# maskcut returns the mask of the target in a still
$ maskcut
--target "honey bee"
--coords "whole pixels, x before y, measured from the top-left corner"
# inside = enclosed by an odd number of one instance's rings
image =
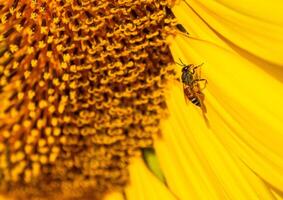
[[[202,91],[205,87],[207,83],[207,79],[200,78],[200,71],[197,71],[197,68],[202,67],[203,63],[199,65],[196,66],[192,64],[186,65],[180,60],[181,64],[176,62],[179,65],[183,67],[182,69],[182,73],[181,78],[183,85],[183,89],[186,101],[187,100],[188,100],[195,105],[201,108],[204,114],[205,112],[206,114],[206,108],[204,104],[204,95]],[[204,84],[203,88],[200,87],[200,82],[204,82]]]

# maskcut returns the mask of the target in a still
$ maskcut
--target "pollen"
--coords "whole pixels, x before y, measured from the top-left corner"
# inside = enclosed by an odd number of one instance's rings
[[[171,4],[166,0],[109,0],[0,0],[0,167],[0,193],[18,199],[101,199],[107,191],[120,190],[129,182],[128,168],[130,157],[139,155],[140,149],[152,146],[154,136],[160,134],[159,123],[167,115],[164,90],[168,81],[174,77],[174,70],[170,67],[173,62],[166,39],[170,35],[175,34],[176,21],[170,9]]]

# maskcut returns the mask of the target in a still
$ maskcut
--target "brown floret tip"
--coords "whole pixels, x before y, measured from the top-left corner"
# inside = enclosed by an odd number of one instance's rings
[[[166,115],[164,91],[167,82],[173,75],[173,70],[168,66],[173,61],[165,38],[174,32],[172,28],[176,23],[167,0],[8,0],[0,0],[0,167],[0,194],[13,196],[15,200],[40,199],[101,199],[103,194],[114,189],[121,190],[129,180],[127,167],[131,156],[136,155],[141,148],[152,146],[152,137],[159,132],[159,122]]]

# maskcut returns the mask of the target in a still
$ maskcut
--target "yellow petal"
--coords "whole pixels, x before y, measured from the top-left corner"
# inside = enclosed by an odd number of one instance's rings
[[[283,50],[283,36],[282,38],[283,31],[282,14],[283,2],[279,1],[273,4],[269,1],[259,3],[259,7],[266,7],[270,14],[266,14],[262,16],[268,15],[268,19],[264,20],[257,16],[252,16],[245,13],[249,11],[252,11],[257,7],[258,3],[250,7],[246,5],[246,1],[235,9],[232,6],[235,1],[229,0],[231,1],[226,0],[225,4],[216,1],[208,0],[194,0],[190,1],[182,1],[177,5],[173,9],[175,15],[186,28],[189,33],[194,37],[215,43],[224,47],[228,45],[234,45],[246,51],[250,56],[254,56],[258,59],[264,59],[271,63],[276,67],[283,66],[282,54]],[[216,39],[216,35],[222,39],[223,41]],[[244,5],[245,7],[244,11],[240,10]],[[278,7],[271,13],[273,7]],[[264,11],[261,11],[253,15],[259,14]],[[248,4],[253,4],[251,0]],[[235,4],[239,5],[241,3],[238,2]],[[210,35],[213,31],[214,36]]]
[[[181,83],[170,83],[171,87],[167,97],[170,116],[162,125],[163,138],[156,141],[155,145],[163,171],[169,186],[176,195],[181,199],[273,199],[282,194],[283,186],[282,176],[283,168],[283,133],[282,123],[283,119],[282,109],[283,104],[282,99],[283,93],[282,76],[278,75],[278,65],[283,63],[280,55],[283,51],[282,41],[278,34],[282,29],[274,23],[260,22],[224,7],[214,1],[198,1],[190,1],[190,7],[183,1],[174,8],[174,13],[190,34],[191,37],[180,35],[176,37],[171,45],[171,51],[176,62],[180,59],[187,64],[196,64],[205,63],[202,67],[202,77],[208,80],[208,85],[204,91],[208,122],[206,123],[200,109],[190,103],[186,105]],[[252,37],[252,33],[259,32],[261,26],[266,26],[266,30],[279,29],[276,33],[271,31]],[[180,76],[181,67],[176,67]],[[250,36],[255,40],[247,40]],[[279,191],[275,193],[272,187]]]
[[[209,129],[204,121],[200,111],[192,105],[186,106],[183,98],[182,89],[176,85],[172,87],[170,96],[168,99],[169,108],[171,112],[170,118],[163,123],[163,132],[164,136],[162,140],[156,141],[156,145],[157,153],[167,181],[169,186],[176,195],[181,199],[224,199],[228,198],[235,199],[254,199],[258,197],[267,197],[263,199],[270,199],[271,195],[263,183],[241,160],[230,148],[227,144],[223,144],[221,139],[217,138],[220,131],[224,134],[226,130],[211,123],[210,126],[218,128],[217,132]],[[208,112],[211,108],[208,104]]]
[[[280,200],[282,200],[283,198],[283,196],[282,192],[277,190],[278,191],[274,190],[271,190],[275,198],[275,199]]]
[[[224,119],[234,133],[235,141],[240,140],[245,145],[257,150],[259,154],[258,156],[249,154],[247,156],[246,162],[251,162],[254,160],[257,173],[261,170],[266,173],[264,169],[261,169],[262,164],[251,158],[257,158],[261,160],[262,154],[263,154],[268,165],[274,163],[276,172],[280,174],[283,170],[283,152],[281,147],[283,143],[282,133],[283,131],[281,123],[283,118],[283,114],[280,109],[283,105],[281,98],[283,95],[283,84],[277,81],[253,64],[235,54],[226,51],[222,49],[206,43],[182,38],[175,38],[181,45],[188,44],[186,49],[182,48],[185,53],[187,59],[190,55],[193,60],[198,60],[206,63],[202,70],[204,78],[205,76],[209,83],[207,89],[207,103],[212,105],[211,110],[216,110],[218,117]],[[208,112],[208,118],[212,120],[218,119],[214,117],[210,117]],[[227,67],[227,62],[231,63],[230,67]],[[271,88],[277,92],[270,92]],[[278,180],[282,186],[282,182]],[[220,137],[225,137],[226,135]]]
[[[267,22],[282,25],[283,23],[282,13],[283,5],[281,0],[271,0],[267,1],[249,0],[240,0],[236,1],[228,0],[218,0],[216,1],[222,4],[222,5],[227,7],[242,14],[250,16]]]
[[[174,196],[162,182],[148,170],[143,161],[141,158],[135,158],[137,159],[133,159],[131,164],[130,165],[129,169],[130,175],[130,182],[129,186],[126,187],[126,194],[127,200],[161,200],[159,199],[166,200],[177,200]]]

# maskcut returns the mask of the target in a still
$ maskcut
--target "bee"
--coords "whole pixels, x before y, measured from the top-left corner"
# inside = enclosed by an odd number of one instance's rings
[[[181,80],[183,84],[183,89],[186,101],[187,100],[188,100],[195,105],[201,108],[204,114],[205,112],[206,114],[206,108],[204,104],[204,95],[202,91],[205,87],[207,83],[207,79],[200,78],[200,74],[195,70],[203,65],[203,63],[199,65],[196,66],[192,64],[186,65],[180,60],[181,64],[176,62],[179,65],[183,67],[182,70]],[[200,82],[204,82],[204,84],[203,88],[200,87]]]

